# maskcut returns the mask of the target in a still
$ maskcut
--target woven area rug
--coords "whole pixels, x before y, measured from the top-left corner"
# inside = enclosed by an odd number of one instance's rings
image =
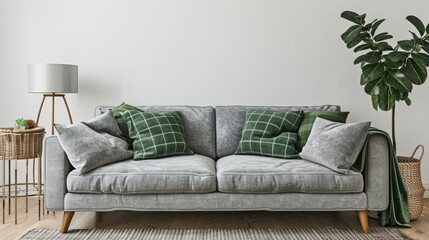
[[[310,240],[315,239],[319,240],[330,239],[378,239],[407,239],[397,229],[385,228],[371,229],[370,234],[363,234],[360,230],[346,229],[102,229],[72,230],[66,234],[61,234],[57,229],[34,229],[25,234],[21,239],[95,239],[100,240],[109,239],[139,239],[162,240],[197,240],[201,239],[206,240],[272,240],[295,239],[293,240],[303,239]]]

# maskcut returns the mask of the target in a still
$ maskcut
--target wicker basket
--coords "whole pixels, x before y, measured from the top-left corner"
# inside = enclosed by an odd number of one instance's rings
[[[424,148],[422,145],[418,145],[414,151],[411,157],[397,156],[399,167],[406,186],[408,191],[408,200],[409,206],[410,220],[414,220],[418,218],[422,214],[423,210],[423,197],[425,190],[422,183],[421,174],[421,161],[423,157],[424,153]],[[421,149],[421,155],[419,159],[415,158],[414,157],[416,153],[419,148]]]
[[[6,128],[0,129],[0,157],[3,159],[33,159],[41,156],[43,139],[44,139],[45,129],[40,127],[28,130],[13,130],[13,128]]]

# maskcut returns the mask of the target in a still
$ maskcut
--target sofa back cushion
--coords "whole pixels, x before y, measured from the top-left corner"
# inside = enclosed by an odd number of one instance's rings
[[[213,107],[187,106],[139,106],[137,107],[147,112],[167,112],[178,111],[180,112],[185,130],[185,139],[188,147],[194,152],[211,158],[216,160],[216,150],[215,146],[216,142],[215,134],[215,115]],[[116,106],[98,106],[95,111],[95,115],[97,116],[106,111],[115,107]]]
[[[216,154],[218,158],[219,158],[234,154],[237,148],[240,141],[244,123],[245,119],[246,111],[250,109],[259,109],[269,111],[292,111],[309,110],[332,111],[340,111],[340,107],[333,105],[323,105],[319,106],[216,106]]]

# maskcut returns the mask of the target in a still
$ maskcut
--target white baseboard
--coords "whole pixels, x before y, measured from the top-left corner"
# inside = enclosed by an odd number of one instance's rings
[[[424,198],[429,198],[429,184],[423,184],[423,185],[425,189]]]

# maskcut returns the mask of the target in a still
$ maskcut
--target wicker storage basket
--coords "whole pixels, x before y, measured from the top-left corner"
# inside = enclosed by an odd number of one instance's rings
[[[398,161],[400,170],[401,173],[408,191],[408,199],[410,216],[410,220],[414,220],[418,218],[422,214],[423,210],[423,197],[425,190],[422,183],[421,174],[421,161],[423,157],[424,153],[424,148],[422,145],[418,145],[414,151],[411,157],[397,156]],[[415,158],[414,157],[416,153],[419,148],[421,149],[421,155],[419,159]]]
[[[13,130],[13,128],[8,128],[0,129],[0,157],[4,159],[33,159],[41,156],[42,150],[42,145],[44,137],[44,133],[45,129],[40,127],[28,130]]]

